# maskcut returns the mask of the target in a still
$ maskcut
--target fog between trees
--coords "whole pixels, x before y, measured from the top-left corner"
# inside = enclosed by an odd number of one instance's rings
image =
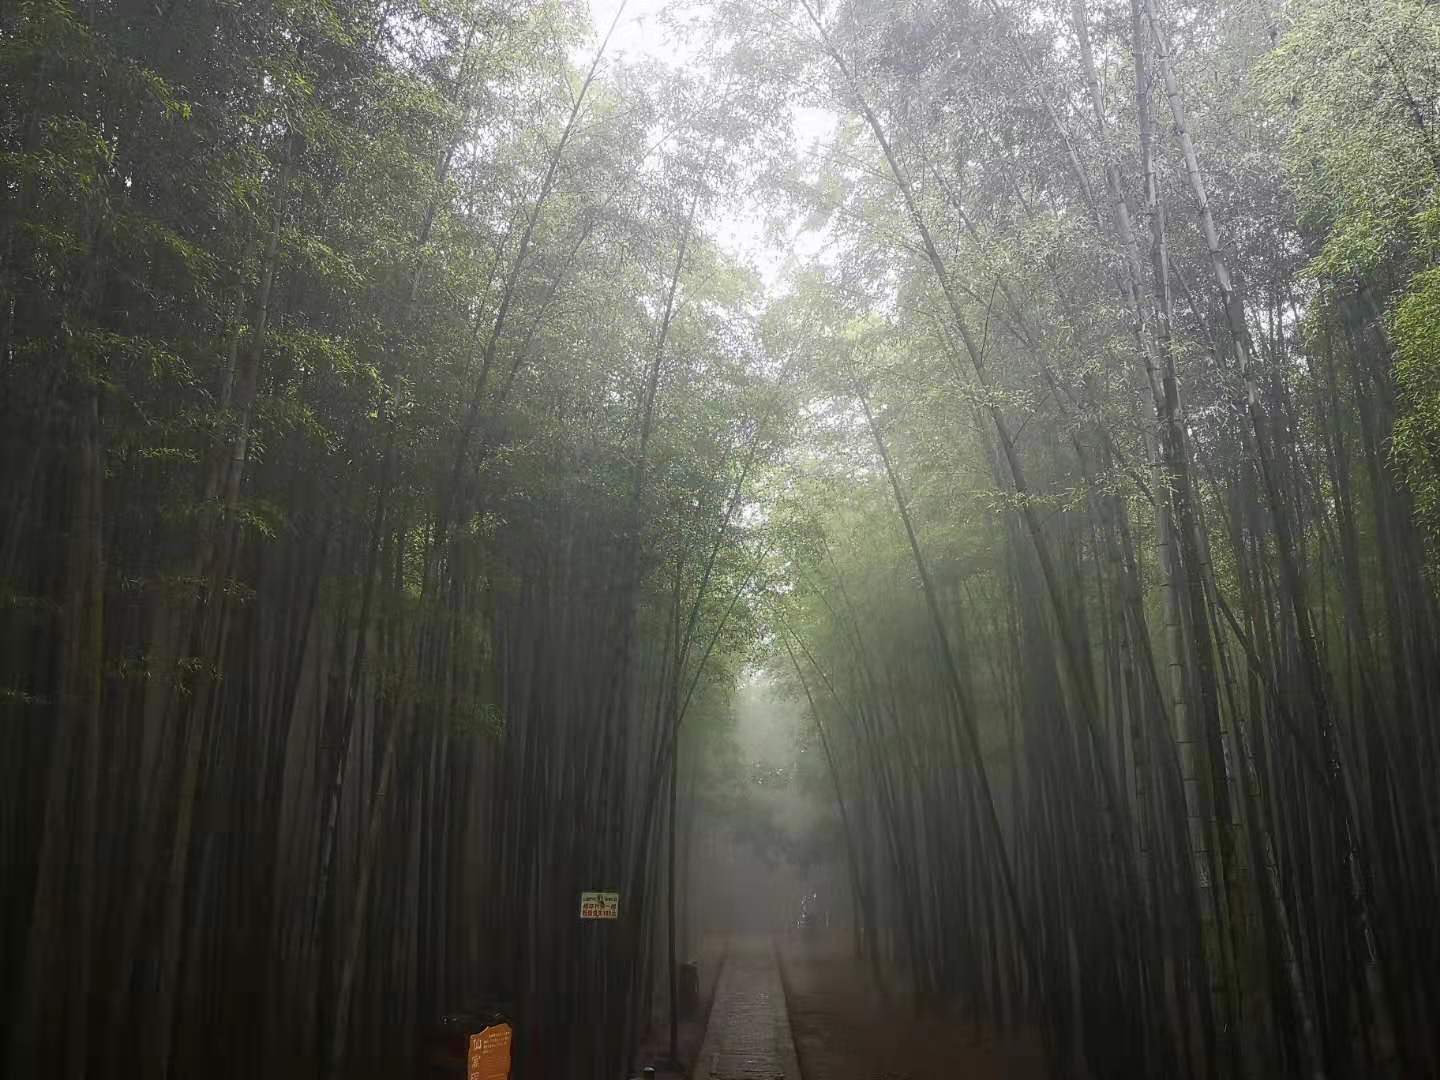
[[[1426,1077],[1440,1062],[1440,746],[1435,559],[1440,527],[1440,13],[1420,0],[730,1],[672,5],[651,53],[620,53],[583,3],[551,0],[17,0],[0,10],[0,1000],[6,1077],[416,1076],[442,1016],[503,1009],[515,1022],[517,1078],[620,1077],[673,970],[712,931],[768,921],[716,902],[742,859],[781,916],[791,889],[824,878],[866,967],[898,1002],[1036,1031],[1056,1077]],[[796,740],[748,761],[734,731],[743,710],[798,711]],[[582,889],[620,891],[620,920],[600,928],[575,918]]]

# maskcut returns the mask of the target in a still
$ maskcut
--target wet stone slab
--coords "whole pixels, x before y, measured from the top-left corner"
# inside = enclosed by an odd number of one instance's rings
[[[696,1080],[801,1080],[777,962],[772,947],[766,942],[736,945],[728,955],[716,996],[705,1043],[694,1073]]]

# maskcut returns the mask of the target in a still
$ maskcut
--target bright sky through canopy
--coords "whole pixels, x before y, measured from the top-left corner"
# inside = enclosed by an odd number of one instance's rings
[[[607,52],[610,57],[633,60],[646,59],[678,67],[696,67],[701,59],[699,47],[676,34],[663,18],[668,8],[703,15],[707,4],[667,0],[591,0],[591,16],[597,47],[615,22]],[[710,231],[722,247],[755,268],[769,290],[777,287],[789,252],[802,257],[818,257],[826,242],[827,229],[789,229],[789,239],[777,242],[766,234],[763,221],[764,207],[748,192],[713,217]],[[830,110],[792,104],[791,123],[798,151],[826,144],[836,129],[838,117]],[[623,2],[624,8],[617,24],[614,19]]]
[[[677,42],[660,20],[669,0],[629,0],[611,38],[610,51],[612,55],[634,58],[646,57],[670,64],[688,64],[693,60],[692,50],[682,42]],[[613,22],[623,0],[592,0],[591,17],[599,42]]]

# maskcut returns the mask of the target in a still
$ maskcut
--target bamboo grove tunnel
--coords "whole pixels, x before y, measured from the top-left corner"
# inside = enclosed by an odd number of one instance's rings
[[[0,10],[0,1077],[78,1080],[511,1076],[518,1080],[623,1080],[649,1064],[665,1077],[1306,1079],[1440,1076],[1440,593],[1440,10],[1421,0],[764,0],[18,0]],[[492,1063],[467,1061],[471,1036],[504,1026]]]

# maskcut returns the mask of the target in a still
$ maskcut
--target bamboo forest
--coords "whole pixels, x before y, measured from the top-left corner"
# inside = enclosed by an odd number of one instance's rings
[[[0,1071],[5,1080],[505,1080],[850,1080],[1403,1078],[1440,1076],[1440,9],[1420,0],[4,0],[0,12]]]

